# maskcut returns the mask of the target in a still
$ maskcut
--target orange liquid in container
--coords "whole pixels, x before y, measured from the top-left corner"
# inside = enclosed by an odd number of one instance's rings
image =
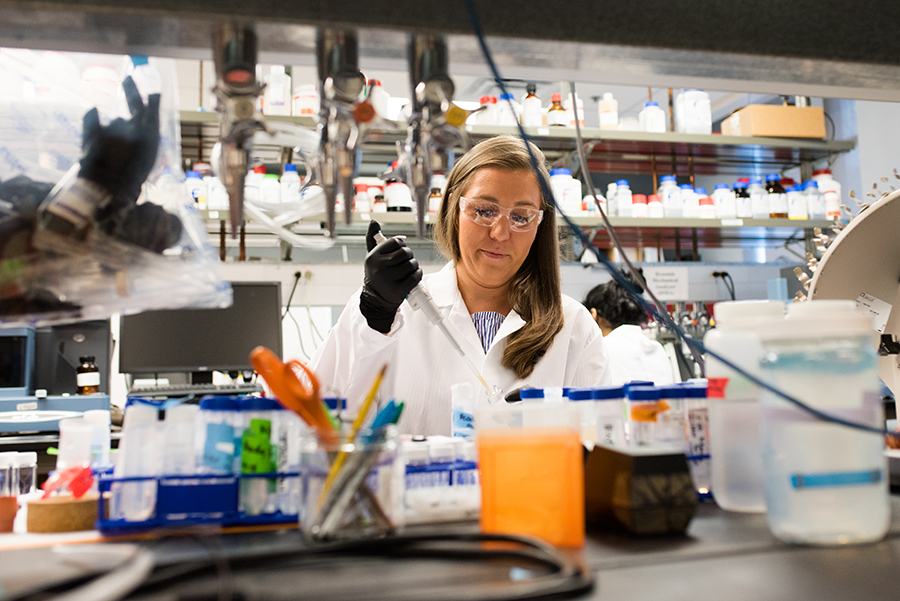
[[[568,428],[543,428],[502,429],[479,432],[477,436],[482,491],[481,530],[486,533],[521,534],[534,535],[558,547],[583,547],[585,535],[584,501],[583,448],[578,431]]]

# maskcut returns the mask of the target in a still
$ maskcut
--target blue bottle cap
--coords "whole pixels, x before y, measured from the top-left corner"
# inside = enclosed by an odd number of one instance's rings
[[[629,186],[629,184],[628,180],[622,179],[616,181],[617,186],[625,186],[625,187]]]
[[[701,196],[703,196],[707,195],[707,190],[703,187],[699,187],[694,189],[695,193]]]
[[[329,410],[335,411],[336,410],[345,410],[347,406],[347,402],[346,398],[329,397],[325,397],[323,400]]]
[[[683,184],[679,186],[680,189],[685,190],[693,190],[692,186],[688,184]]]
[[[245,396],[246,397],[241,397],[239,403],[241,411],[278,411],[283,409],[282,405],[277,400],[265,397]]]
[[[661,178],[661,182],[675,182],[676,180],[676,176],[674,175],[663,175]]]
[[[661,393],[661,398],[666,399],[683,399],[686,395],[683,384],[673,384],[660,387]]]
[[[750,178],[749,180],[749,184],[756,184],[760,185],[763,183],[761,178]]]
[[[285,173],[289,172],[293,172],[296,173],[297,171],[297,167],[295,164],[289,163],[284,166],[284,171]]]
[[[767,182],[772,181],[780,181],[781,177],[779,174],[767,174],[765,178]]]
[[[522,388],[520,391],[520,399],[540,399],[544,398],[544,392],[542,388],[534,388],[531,387],[527,388]]]
[[[633,380],[624,384],[623,387],[626,391],[631,387],[640,386],[654,386],[654,382],[646,380]]]
[[[654,386],[634,386],[627,389],[626,391],[628,399],[634,401],[649,401],[660,400],[661,392],[659,388]]]
[[[736,181],[735,183],[734,181],[733,188],[736,189],[741,189],[749,187],[747,182],[740,181]]]
[[[720,184],[716,184],[714,187],[714,190],[725,189],[729,189],[729,187],[727,184],[721,183]]]
[[[683,385],[684,393],[684,398],[707,398],[707,386],[694,383],[688,383]]]
[[[567,168],[557,168],[550,171],[550,175],[552,176],[557,175],[566,175],[571,176],[571,170]]]
[[[612,387],[596,387],[591,389],[591,398],[595,400],[623,399],[625,395],[625,391],[623,386],[614,386]]]
[[[186,174],[187,179],[188,178],[193,178],[202,179],[200,172],[193,170],[189,170]]]
[[[659,106],[657,102],[655,101],[647,101],[646,103],[645,101],[644,107],[657,107]]]
[[[591,400],[592,396],[592,390],[588,388],[571,388],[568,397],[570,401],[578,401]]]
[[[509,93],[505,93],[500,95],[499,99],[502,100],[510,100],[514,99],[514,98],[513,94]]]
[[[211,396],[213,395],[203,397],[199,404],[201,410],[226,411],[239,411],[239,397],[235,396]]]
[[[813,180],[809,180],[803,183],[803,189],[805,190],[810,188],[814,188],[818,189],[818,185],[816,181]]]

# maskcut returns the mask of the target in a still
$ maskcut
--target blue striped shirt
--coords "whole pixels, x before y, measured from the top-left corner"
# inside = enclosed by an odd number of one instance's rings
[[[470,314],[482,345],[484,352],[487,353],[494,338],[501,326],[505,318],[503,314],[491,311],[484,311]]]

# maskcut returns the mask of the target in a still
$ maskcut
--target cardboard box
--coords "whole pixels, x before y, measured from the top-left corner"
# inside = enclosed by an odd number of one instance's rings
[[[826,134],[823,108],[819,107],[799,107],[779,105],[748,105],[736,111],[721,123],[722,135],[745,136],[759,136],[805,138],[824,138]]]

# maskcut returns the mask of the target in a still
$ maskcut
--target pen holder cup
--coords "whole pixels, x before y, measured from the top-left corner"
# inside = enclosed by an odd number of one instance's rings
[[[302,476],[300,526],[307,537],[316,541],[378,537],[392,533],[395,529],[396,508],[402,497],[403,466],[400,461],[396,426],[391,425],[374,431],[362,429],[352,441],[344,434],[337,443],[311,438],[303,449],[301,472]]]

